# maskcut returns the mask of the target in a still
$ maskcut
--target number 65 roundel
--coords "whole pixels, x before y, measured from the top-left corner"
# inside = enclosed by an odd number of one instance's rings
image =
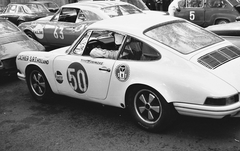
[[[70,65],[69,66],[67,70],[67,78],[70,85],[72,89],[78,93],[85,93],[87,91],[88,87],[88,77],[86,72],[83,66],[79,63],[75,62]]]

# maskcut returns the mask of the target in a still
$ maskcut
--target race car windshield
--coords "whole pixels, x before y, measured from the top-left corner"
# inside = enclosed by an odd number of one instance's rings
[[[172,22],[170,23],[155,27],[145,32],[145,35],[172,48],[183,54],[188,54],[213,44],[221,42],[223,39],[209,32],[189,23],[185,22]]]
[[[130,5],[122,5],[120,6],[114,6],[102,8],[102,12],[103,10],[108,16],[113,17],[125,15],[131,14],[142,13],[142,11],[135,7]]]

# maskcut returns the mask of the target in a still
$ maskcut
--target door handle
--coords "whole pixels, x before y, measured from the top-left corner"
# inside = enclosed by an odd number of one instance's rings
[[[75,27],[67,27],[66,30],[73,30],[71,31],[75,30]]]
[[[110,69],[105,67],[102,67],[98,69],[101,71],[105,71],[110,72]]]

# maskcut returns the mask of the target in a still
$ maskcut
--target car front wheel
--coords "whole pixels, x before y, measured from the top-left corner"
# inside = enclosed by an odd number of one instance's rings
[[[30,31],[27,31],[25,32],[28,37],[33,39],[37,41],[37,39],[35,35]]]
[[[44,102],[50,99],[50,96],[52,96],[52,91],[46,78],[43,72],[39,68],[35,67],[31,67],[29,70],[28,74],[26,78],[28,87],[30,92],[35,99],[40,102]]]
[[[172,107],[171,105],[167,103],[165,99],[156,91],[150,88],[146,87],[142,87],[135,90],[133,94],[131,91],[131,94],[129,98],[129,104],[128,106],[130,110],[130,112],[137,123],[139,125],[143,128],[150,131],[161,131],[163,130],[171,123]]]

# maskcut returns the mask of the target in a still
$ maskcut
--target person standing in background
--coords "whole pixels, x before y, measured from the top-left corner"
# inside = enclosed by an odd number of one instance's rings
[[[178,4],[182,2],[182,0],[173,0],[170,5],[169,4],[168,11],[169,15],[174,16],[174,13],[178,11],[180,11],[180,4]]]
[[[168,6],[170,5],[171,1],[172,0],[162,0],[162,9],[163,7],[162,11],[168,11]]]

